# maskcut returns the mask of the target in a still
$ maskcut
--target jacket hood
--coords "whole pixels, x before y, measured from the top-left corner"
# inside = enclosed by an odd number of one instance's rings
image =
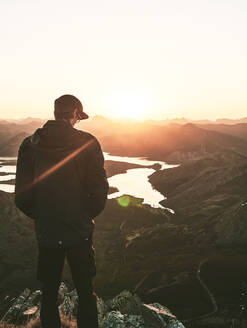
[[[76,134],[76,129],[73,128],[69,122],[62,120],[48,120],[43,126],[42,128],[37,129],[31,137],[31,146],[36,149],[40,151],[57,152],[64,151],[70,148],[75,141],[77,133]]]

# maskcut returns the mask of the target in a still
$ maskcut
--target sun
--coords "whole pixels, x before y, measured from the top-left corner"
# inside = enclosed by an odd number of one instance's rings
[[[140,120],[146,118],[147,116],[148,109],[150,102],[145,91],[141,92],[140,90],[130,89],[125,89],[121,90],[115,90],[109,98],[107,102],[107,107],[108,107],[112,117],[117,118],[128,118]]]

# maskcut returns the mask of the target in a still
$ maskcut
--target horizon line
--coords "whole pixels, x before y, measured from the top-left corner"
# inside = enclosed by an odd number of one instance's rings
[[[185,117],[176,117],[172,118],[156,119],[153,118],[139,119],[128,117],[111,118],[103,115],[94,115],[88,118],[88,120],[92,121],[91,120],[96,118],[100,118],[112,121],[124,121],[141,122],[145,122],[152,121],[156,122],[171,121],[183,121],[181,120],[188,121],[194,121],[198,122],[203,121],[215,122],[223,120],[230,121],[237,121],[246,120],[247,123],[247,116],[245,117],[234,118],[224,117],[214,118],[216,119],[205,118],[197,119]],[[47,120],[51,120],[55,118],[53,117],[48,117],[44,118],[33,116],[25,116],[27,117],[15,118],[0,118],[0,122],[3,121],[9,121],[7,122],[16,121],[20,121],[33,119],[42,121]]]

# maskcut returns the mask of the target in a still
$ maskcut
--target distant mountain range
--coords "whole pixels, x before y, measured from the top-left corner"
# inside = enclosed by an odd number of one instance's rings
[[[138,122],[121,122],[112,121],[103,117],[97,116],[89,120],[80,122],[76,127],[94,134],[101,142],[103,150],[117,155],[130,156],[146,156],[153,159],[168,160],[182,160],[183,153],[189,152],[193,157],[195,152],[200,152],[215,151],[220,148],[225,147],[241,153],[245,153],[245,145],[244,143],[247,139],[247,123],[229,124],[202,124],[188,123],[182,124],[186,119],[179,119],[179,123],[171,123],[164,125],[161,120],[157,126],[154,121]],[[4,120],[0,120],[0,156],[16,156],[20,142],[26,136],[32,134],[35,130],[43,125],[45,121],[37,119],[28,118],[14,123]]]
[[[190,119],[182,117],[183,118],[178,118],[159,120],[147,120],[141,121],[150,124],[160,125],[173,123],[182,124],[190,123],[201,124],[227,124],[227,125],[243,123],[247,123],[247,117],[236,119],[223,118],[219,118],[215,120],[204,119],[198,120]],[[27,118],[15,119],[10,119],[0,120],[0,122],[2,121],[19,124],[26,124],[34,122],[41,123],[47,120],[48,119],[44,119],[28,117]],[[124,119],[110,119],[106,117],[100,115],[96,115],[88,120],[87,122],[92,120],[95,121],[108,121],[124,123],[126,124],[131,123],[137,122],[136,120],[128,118]]]

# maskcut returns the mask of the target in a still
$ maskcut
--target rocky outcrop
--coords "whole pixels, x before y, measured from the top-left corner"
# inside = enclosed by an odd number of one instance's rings
[[[97,299],[97,305],[99,317],[99,324],[101,328],[125,328],[129,327],[142,328],[184,328],[183,324],[165,307],[157,303],[149,304],[143,304],[138,296],[125,290],[114,298],[105,302],[100,298]],[[31,293],[29,289],[25,289],[21,295],[15,299],[9,309],[2,318],[0,322],[11,323],[16,325],[26,323],[32,319],[39,317],[39,313],[41,297],[41,291],[38,290]],[[75,321],[78,297],[75,290],[69,291],[66,285],[62,282],[59,291],[58,301],[61,315],[66,316],[68,320]]]
[[[14,301],[12,305],[2,318],[1,321],[9,323],[19,324],[29,320],[28,319],[31,317],[35,317],[38,313],[38,312],[40,305],[41,294],[40,290],[34,291],[36,292],[31,293],[29,289],[25,289]]]

